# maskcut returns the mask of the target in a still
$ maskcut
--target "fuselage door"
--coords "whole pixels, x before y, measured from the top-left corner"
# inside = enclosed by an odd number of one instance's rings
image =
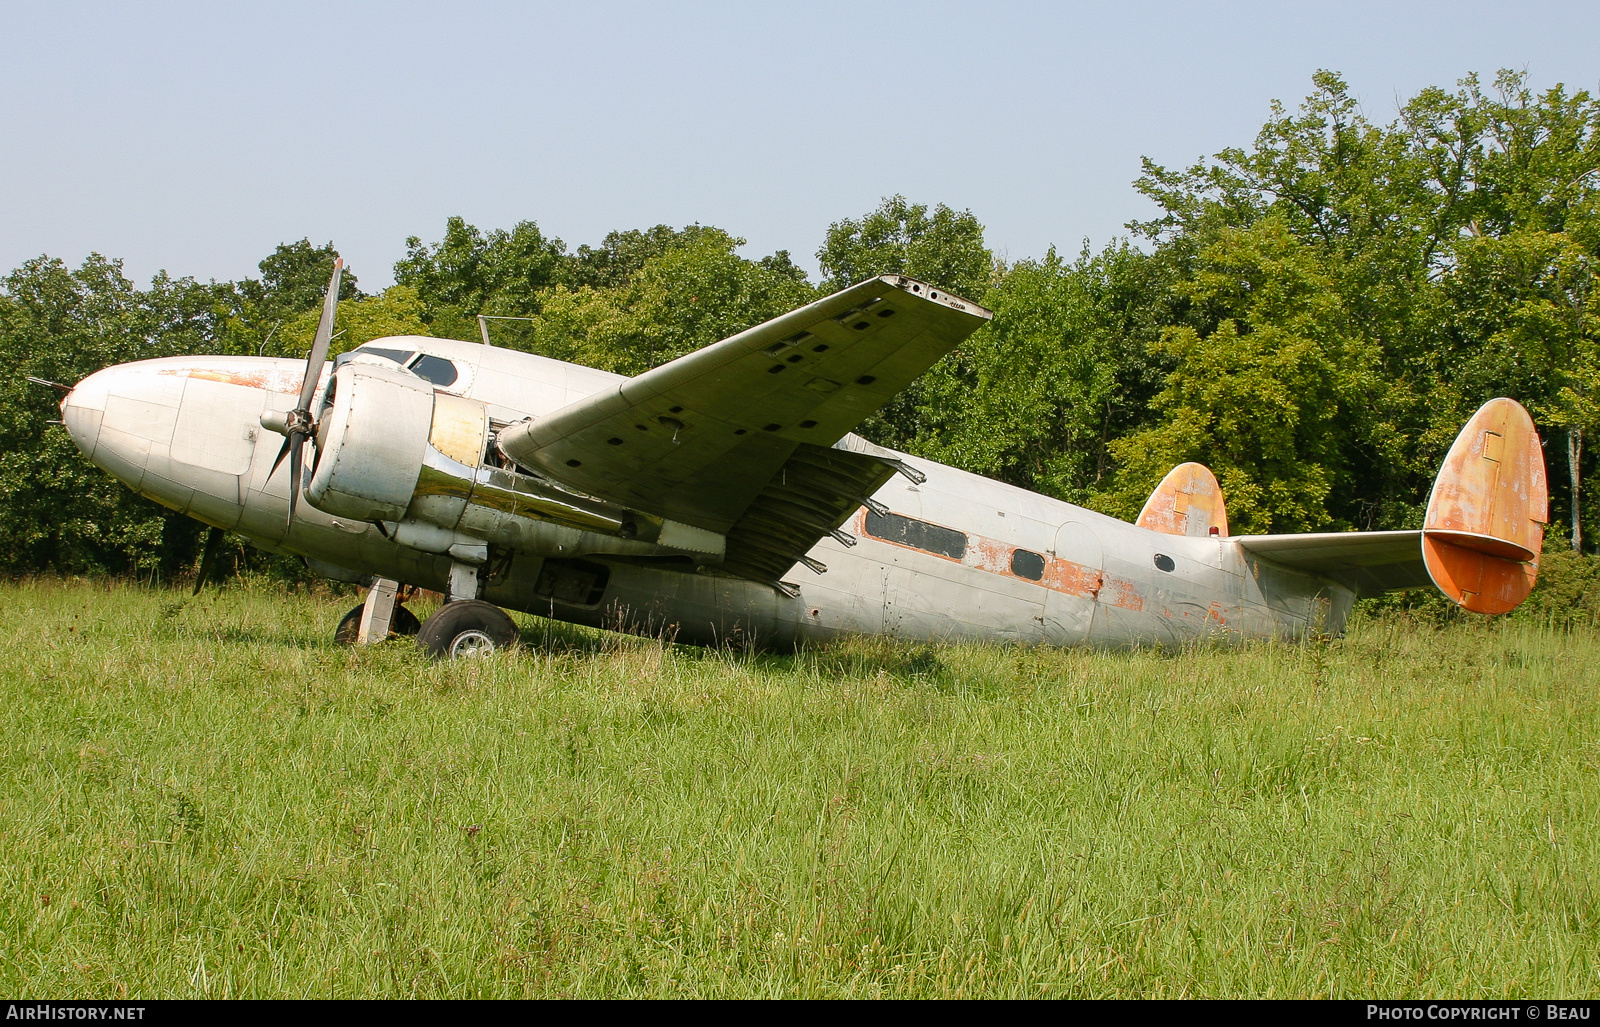
[[[1045,642],[1057,645],[1076,645],[1088,642],[1094,630],[1099,594],[1103,580],[1101,541],[1096,532],[1086,523],[1070,520],[1060,526],[1056,535],[1054,550],[1045,570],[1044,583],[1047,587],[1045,606]]]

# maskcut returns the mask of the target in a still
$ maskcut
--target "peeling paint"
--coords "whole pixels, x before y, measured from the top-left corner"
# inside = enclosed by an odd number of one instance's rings
[[[1528,596],[1536,580],[1545,524],[1548,518],[1548,497],[1542,448],[1530,416],[1518,402],[1501,398],[1485,403],[1462,429],[1446,457],[1434,485],[1424,522],[1422,547],[1425,565],[1434,582],[1447,596],[1469,611],[1487,614],[1507,613]]]

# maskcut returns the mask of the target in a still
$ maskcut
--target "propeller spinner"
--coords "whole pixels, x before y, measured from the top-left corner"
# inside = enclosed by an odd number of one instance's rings
[[[286,435],[285,441],[274,462],[268,477],[275,473],[285,456],[289,457],[290,481],[288,522],[292,522],[301,489],[303,446],[315,433],[315,424],[310,406],[331,341],[343,265],[342,257],[335,262],[314,341],[309,356],[296,408],[287,412],[269,411],[261,416],[263,427]]]

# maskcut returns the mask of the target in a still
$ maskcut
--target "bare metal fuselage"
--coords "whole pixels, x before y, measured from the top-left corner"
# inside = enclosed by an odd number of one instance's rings
[[[1201,638],[1281,637],[1340,629],[1355,597],[1348,588],[1251,555],[1230,539],[1164,534],[930,461],[906,457],[927,479],[919,485],[897,476],[873,496],[894,515],[873,523],[864,507],[844,527],[858,545],[826,538],[809,554],[829,569],[819,576],[798,564],[785,579],[798,587],[798,599],[769,586],[668,559],[651,546],[563,526],[500,556],[490,569],[483,598],[501,606],[578,623],[671,636],[694,644],[745,640],[786,647],[851,634],[882,634],[918,640],[980,640],[1032,644],[1117,646],[1178,643]],[[267,358],[183,357],[107,367],[81,382],[63,401],[63,419],[75,442],[95,464],[157,502],[268,549],[300,556],[331,576],[380,576],[443,591],[452,557],[402,544],[371,523],[343,521],[301,502],[292,525],[286,523],[290,485],[286,467],[269,474],[282,437],[261,428],[262,412],[290,408],[305,368],[300,362]],[[445,340],[406,338],[397,343],[453,362],[457,378],[439,391],[485,403],[490,417],[504,424],[552,412],[618,381],[618,376],[525,353]],[[891,523],[923,525],[950,544],[928,544],[917,533],[884,529]]]

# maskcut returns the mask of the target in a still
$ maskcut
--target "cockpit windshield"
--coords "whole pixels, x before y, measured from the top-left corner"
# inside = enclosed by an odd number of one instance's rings
[[[372,355],[392,360],[435,385],[447,388],[459,379],[459,372],[455,364],[450,360],[428,354],[370,346],[362,346],[351,352]]]
[[[403,351],[377,347],[363,346],[353,352],[373,355],[386,358],[404,366],[415,356],[415,351]]]

